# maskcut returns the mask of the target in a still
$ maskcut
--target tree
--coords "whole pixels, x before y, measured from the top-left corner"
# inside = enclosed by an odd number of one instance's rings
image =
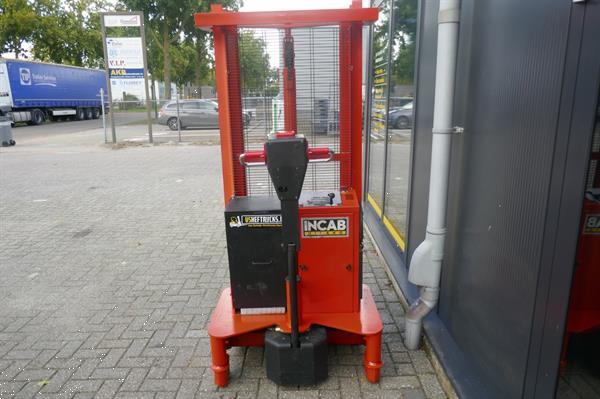
[[[149,57],[149,68],[153,76],[163,77],[165,85],[165,97],[170,98],[171,81],[181,82],[183,78],[175,75],[181,71],[185,76],[194,65],[183,65],[187,62],[180,57],[191,55],[188,48],[191,42],[196,49],[197,54],[188,61],[190,62],[207,60],[202,54],[206,54],[206,41],[202,39],[206,33],[200,33],[193,23],[193,15],[198,12],[204,12],[208,10],[211,3],[219,3],[236,10],[239,0],[121,0],[122,4],[129,10],[142,11],[145,16]],[[162,63],[160,70],[156,67]],[[178,66],[173,67],[176,61]]]
[[[16,59],[24,52],[23,44],[31,40],[38,22],[38,18],[32,5],[26,0],[3,0],[0,4],[0,52],[13,52]]]
[[[44,61],[80,66],[93,67],[103,67],[103,54],[99,13],[107,7],[107,3],[103,0],[76,0],[66,3],[60,0],[35,0],[34,7],[39,20],[32,38],[34,58]]]
[[[392,54],[392,85],[414,85],[414,74],[416,47],[416,36],[418,7],[417,0],[407,0],[403,1],[394,1],[394,35],[393,39],[394,47]]]
[[[271,68],[270,64],[269,55],[266,49],[266,44],[264,39],[255,35],[252,31],[246,30],[242,30],[239,35],[238,42],[238,46],[240,50],[240,65],[242,72],[242,82],[245,94],[250,95],[266,95],[265,93],[274,91],[271,90],[276,83],[277,75],[277,71]]]

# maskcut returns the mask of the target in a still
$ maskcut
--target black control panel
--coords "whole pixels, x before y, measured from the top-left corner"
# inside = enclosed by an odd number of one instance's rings
[[[254,197],[237,197],[232,199],[227,206],[225,211],[226,233],[233,304],[236,309],[249,308],[265,308],[286,307],[285,279],[287,275],[287,264],[282,245],[282,223],[280,203],[277,197],[256,196]]]

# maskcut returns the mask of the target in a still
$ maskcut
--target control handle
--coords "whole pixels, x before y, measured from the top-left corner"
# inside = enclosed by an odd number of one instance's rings
[[[264,166],[267,162],[265,150],[254,150],[252,151],[247,151],[239,155],[239,162],[245,167],[249,167]],[[308,155],[309,163],[317,163],[328,162],[332,160],[334,155],[333,151],[328,148],[319,147],[317,148],[308,148],[307,155]]]

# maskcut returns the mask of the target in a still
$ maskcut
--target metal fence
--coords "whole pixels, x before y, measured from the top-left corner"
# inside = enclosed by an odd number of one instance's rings
[[[151,135],[147,121],[147,104],[143,101],[113,101],[113,109],[104,116],[103,125],[106,143],[152,143],[182,142],[204,144],[219,144],[218,109],[217,99],[179,99],[175,96],[174,100],[150,101]],[[253,136],[263,141],[272,128],[274,118],[277,118],[277,99],[270,97],[244,97],[243,102],[243,115],[246,128]],[[113,125],[115,133],[113,138]]]

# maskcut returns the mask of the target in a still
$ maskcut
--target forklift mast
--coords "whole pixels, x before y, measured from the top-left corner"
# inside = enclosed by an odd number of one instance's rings
[[[364,8],[355,0],[350,8],[344,9],[262,12],[227,12],[219,5],[212,5],[210,13],[195,14],[196,26],[213,32],[224,191],[225,220],[231,287],[223,291],[211,318],[208,331],[211,340],[212,366],[217,386],[226,386],[229,374],[227,349],[233,346],[265,346],[268,377],[281,385],[312,385],[327,377],[327,344],[361,344],[366,346],[364,364],[367,380],[378,382],[381,368],[381,320],[369,288],[362,284],[362,24],[377,21],[377,8]],[[257,68],[249,60],[262,59],[263,69]],[[252,121],[243,116],[249,113],[253,115]]]

